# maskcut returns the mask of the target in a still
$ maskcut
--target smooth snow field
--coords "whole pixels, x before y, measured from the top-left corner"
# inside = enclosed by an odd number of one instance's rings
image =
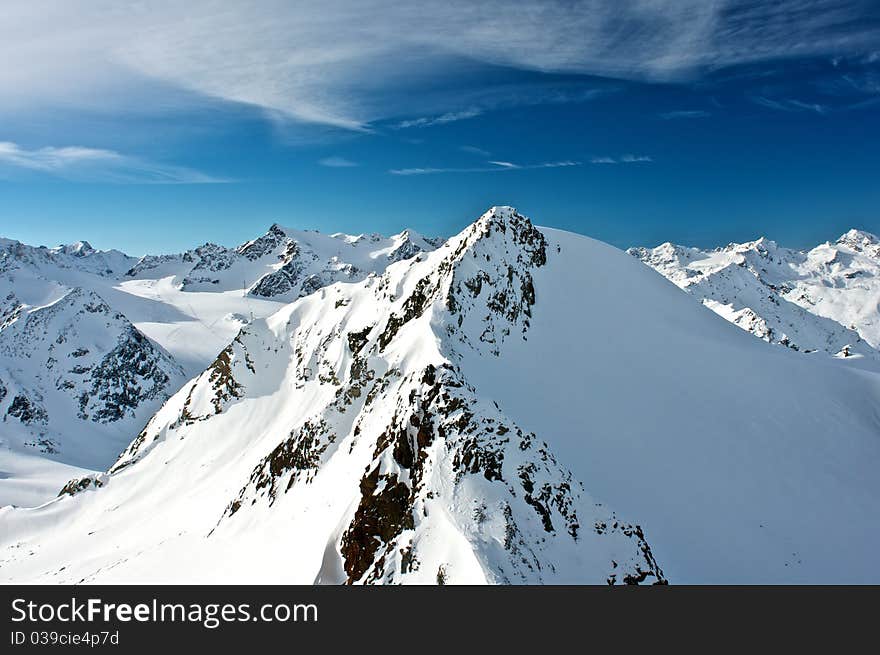
[[[548,265],[534,273],[538,299],[527,341],[510,341],[502,359],[480,357],[466,361],[465,372],[479,389],[488,389],[504,411],[526,428],[539,432],[594,496],[641,523],[670,580],[685,583],[854,583],[880,580],[872,565],[880,538],[877,509],[880,498],[880,377],[846,368],[830,357],[808,356],[766,344],[720,318],[617,249],[585,237],[544,228],[552,244]]]

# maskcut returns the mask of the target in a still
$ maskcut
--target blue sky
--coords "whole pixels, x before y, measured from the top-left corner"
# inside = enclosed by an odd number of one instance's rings
[[[492,204],[512,204],[541,224],[582,232],[622,247],[671,241],[707,247],[766,235],[797,248],[832,239],[852,226],[880,233],[880,10],[873,1],[690,1],[465,3],[315,2],[77,2],[4,3],[0,38],[0,174],[0,234],[38,245],[86,239],[98,248],[116,247],[135,254],[181,250],[208,240],[231,245],[252,238],[274,223],[333,232],[396,232],[408,226],[429,235],[455,233]]]

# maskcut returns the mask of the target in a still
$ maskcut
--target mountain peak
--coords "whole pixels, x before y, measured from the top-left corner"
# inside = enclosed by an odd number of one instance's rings
[[[512,206],[491,206],[477,221],[485,219],[496,222],[500,224],[504,224],[510,221],[519,222],[524,221],[531,224],[528,218],[522,215]]]
[[[107,488],[119,488],[117,472],[125,469],[140,480],[153,476],[158,459],[181,462],[170,450],[198,448],[199,436],[234,417],[242,406],[250,405],[270,378],[290,391],[281,402],[289,409],[271,409],[275,425],[268,431],[260,421],[229,433],[229,448],[240,451],[239,436],[258,446],[238,473],[239,492],[222,492],[227,505],[211,517],[212,540],[225,539],[279,504],[287,511],[313,493],[328,497],[327,526],[306,530],[324,552],[316,580],[324,583],[421,582],[548,582],[562,580],[665,582],[639,526],[624,522],[592,500],[540,438],[522,428],[470,385],[462,367],[475,358],[500,357],[502,346],[525,336],[536,300],[534,272],[545,263],[547,239],[514,209],[491,209],[436,251],[387,269],[382,276],[308,295],[268,319],[247,325],[209,368],[166,405],[114,466]]]
[[[773,240],[765,236],[761,236],[753,242],[753,246],[757,247],[774,248],[774,249],[778,247],[778,244]]]
[[[519,213],[515,208],[508,206],[493,206],[482,215],[463,233],[468,235],[480,233],[480,238],[488,237],[492,232],[492,227],[502,233],[506,233],[509,229],[514,242],[520,245],[532,244],[543,241],[543,236],[532,223],[529,218]]]
[[[84,240],[80,240],[70,244],[62,244],[51,250],[58,253],[80,257],[84,257],[96,252],[89,242]]]
[[[842,235],[838,239],[836,243],[840,245],[845,245],[854,246],[859,248],[870,245],[877,245],[880,241],[876,235],[865,231],[853,228]]]
[[[832,356],[849,344],[854,353],[877,360],[880,335],[873,319],[863,312],[868,303],[862,296],[863,290],[873,288],[878,278],[876,260],[880,254],[880,240],[872,234],[853,229],[841,236],[834,245],[827,242],[807,252],[788,249],[765,237],[710,250],[675,248],[665,244],[653,249],[632,248],[628,252],[650,266],[723,317],[763,340],[803,352],[823,351]]]
[[[523,258],[531,260],[537,250],[543,250],[546,239],[527,217],[521,214],[514,208],[507,206],[493,206],[460,232],[446,241],[446,246],[452,249],[451,259],[461,259],[468,250],[481,249],[479,255],[481,259],[486,254],[481,251],[489,244],[500,249],[498,253],[500,259],[510,258],[510,262]],[[406,230],[411,239],[418,236],[421,241],[425,238],[410,230]]]

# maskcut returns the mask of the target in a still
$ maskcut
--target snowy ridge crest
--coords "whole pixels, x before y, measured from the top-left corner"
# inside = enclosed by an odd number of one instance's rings
[[[181,254],[143,257],[124,274],[129,278],[161,277],[174,274],[183,291],[224,291],[240,289],[257,298],[291,301],[309,294],[332,283],[360,281],[371,273],[381,273],[389,263],[404,260],[420,252],[433,250],[438,244],[408,230],[388,238],[377,235],[362,235],[355,237],[343,234],[326,236],[319,233],[285,228],[276,223],[263,235],[232,249],[209,243]]]
[[[86,241],[79,241],[71,244],[48,248],[44,246],[30,246],[14,240],[0,238],[0,274],[25,267],[55,270],[72,270],[83,271],[102,277],[114,277],[119,276],[137,260],[117,250],[96,250]]]
[[[72,372],[66,372],[61,389],[46,371],[31,364],[38,360],[51,363],[58,346],[34,329],[20,336],[16,351],[29,352],[28,363],[10,350],[8,366],[0,357],[0,417],[6,417],[6,439],[0,438],[0,503],[35,504],[50,499],[69,476],[107,468],[131,440],[132,425],[139,430],[163,400],[179,390],[184,380],[198,376],[249,322],[273,313],[289,302],[338,281],[355,282],[384,271],[388,265],[440,245],[409,230],[388,238],[377,234],[354,236],[294,230],[275,224],[261,237],[234,249],[209,242],[181,253],[134,258],[117,251],[98,251],[85,240],[52,248],[30,246],[0,237],[0,328],[10,340],[29,317],[32,322],[57,310],[79,293],[95,293],[113,316],[120,315],[126,320],[91,321]],[[126,381],[109,382],[109,372],[133,367],[135,374]],[[111,351],[115,352],[103,372],[91,358]],[[150,370],[151,349],[158,350],[165,362]],[[128,345],[117,344],[115,334],[126,332]],[[130,357],[143,358],[140,364],[123,361]],[[100,374],[89,379],[92,369]]]
[[[601,583],[665,582],[641,529],[618,519],[613,512],[594,502],[538,436],[521,429],[466,380],[456,362],[465,350],[500,357],[506,338],[526,338],[533,309],[538,304],[531,273],[547,262],[547,239],[512,208],[494,208],[438,250],[392,266],[385,274],[354,285],[336,285],[296,303],[269,320],[248,325],[205,373],[166,404],[111,470],[116,473],[140,461],[131,471],[150,464],[150,452],[163,443],[195,443],[192,435],[210,428],[219,435],[224,421],[278,384],[287,389],[285,403],[296,404],[309,397],[308,411],[289,421],[273,421],[270,437],[252,436],[265,449],[235,495],[228,499],[209,538],[215,539],[280,512],[306,511],[301,502],[319,489],[348,490],[335,511],[335,526],[325,536],[324,561],[316,581],[325,583],[482,582],[511,583],[574,581]],[[264,374],[265,367],[285,361],[286,370]]]

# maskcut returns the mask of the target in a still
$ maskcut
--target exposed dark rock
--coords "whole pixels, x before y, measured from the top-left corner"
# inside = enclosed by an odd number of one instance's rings
[[[344,534],[341,543],[341,553],[344,559],[344,567],[349,583],[359,581],[374,564],[374,557],[380,546],[387,544],[404,530],[413,528],[413,518],[411,508],[410,489],[393,475],[380,476],[378,466],[362,478],[360,488],[362,497],[351,524]],[[380,479],[384,486],[379,487]]]
[[[411,320],[421,315],[426,309],[433,294],[437,290],[432,285],[432,281],[428,276],[418,282],[413,291],[404,303],[401,314],[394,314],[389,318],[385,329],[379,337],[379,349],[383,350],[397,334],[401,327]]]
[[[237,252],[253,262],[270,253],[280,245],[287,237],[283,229],[277,224],[273,224],[265,235],[243,245],[238,248]]]
[[[163,368],[166,363],[158,351],[141,332],[131,326],[121,337],[116,346],[91,371],[91,388],[80,396],[80,416],[96,422],[112,422],[135,414],[135,410],[145,401],[168,396],[168,385],[170,378]]]
[[[232,516],[247,497],[267,494],[271,504],[275,499],[281,487],[283,477],[289,472],[293,472],[284,490],[287,491],[302,474],[308,480],[316,472],[321,462],[321,456],[330,444],[336,440],[336,435],[332,433],[324,420],[307,421],[299,428],[292,431],[287,439],[283,441],[265,457],[261,461],[254,469],[247,484],[240,492],[238,498],[229,505],[226,514]]]
[[[104,486],[104,482],[96,476],[89,476],[70,480],[59,492],[58,497],[65,495],[73,496],[92,487],[96,488],[100,488]]]
[[[224,403],[233,398],[241,398],[243,385],[236,381],[232,373],[231,362],[233,354],[233,348],[231,344],[221,352],[210,368],[209,381],[214,392],[214,396],[212,402],[215,408],[215,413],[220,413]]]
[[[7,416],[11,416],[17,418],[24,424],[32,424],[36,423],[45,424],[47,421],[47,414],[44,408],[33,402],[25,394],[19,394],[14,397],[7,410]]]
[[[353,354],[358,354],[367,342],[368,335],[374,326],[370,325],[357,332],[350,332],[348,335],[348,342],[349,348]]]
[[[255,296],[265,297],[269,298],[287,293],[295,289],[298,283],[304,268],[303,264],[297,259],[291,259],[279,269],[265,275],[255,284],[250,293]],[[317,288],[324,285],[320,284]]]

